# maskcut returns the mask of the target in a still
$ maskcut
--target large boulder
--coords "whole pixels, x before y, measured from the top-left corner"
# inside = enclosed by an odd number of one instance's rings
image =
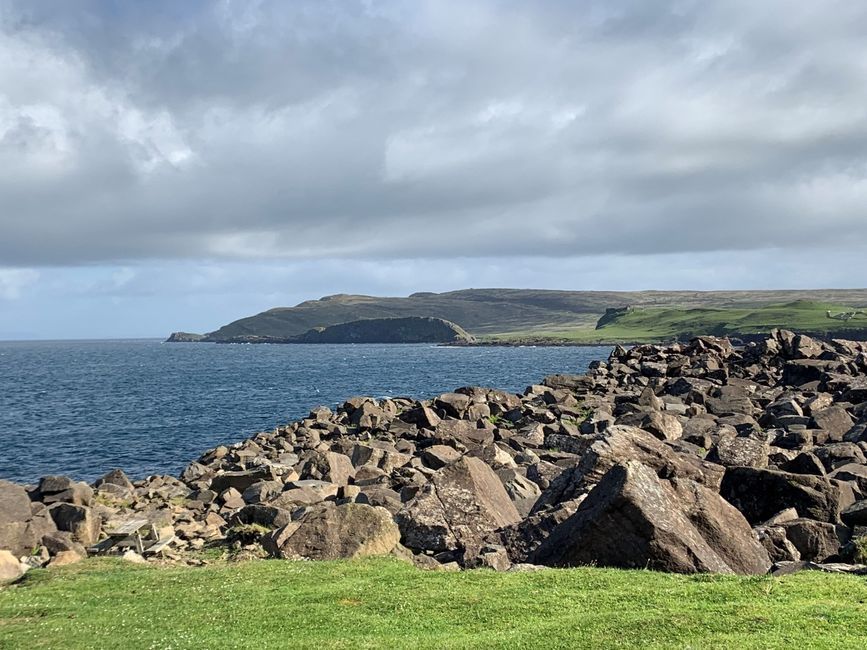
[[[25,521],[31,517],[31,501],[24,487],[4,480],[0,480],[0,526],[19,521]]]
[[[613,467],[580,505],[575,513],[556,528],[529,558],[533,563],[554,566],[598,565],[631,568],[647,568],[682,573],[710,572],[719,573],[762,574],[771,566],[768,555],[741,514],[711,490],[692,480],[683,478],[661,479],[655,470],[638,462],[631,461]]]
[[[485,537],[497,529],[518,523],[521,517],[496,473],[482,461],[476,458],[465,456],[458,461],[436,472],[429,482],[395,516],[401,531],[404,545],[415,550],[436,552],[453,551],[468,560],[477,554],[485,544]]]
[[[323,504],[313,507],[302,519],[290,523],[263,537],[262,544],[271,555],[277,558],[326,560],[345,558],[357,558],[390,554],[400,542],[400,532],[390,513],[383,508],[353,503],[341,505]]]
[[[93,496],[93,489],[84,482],[76,482],[65,476],[46,476],[41,479],[37,489],[38,499],[47,505],[54,503],[61,502],[84,506],[89,506]]]
[[[719,465],[705,461],[693,454],[681,453],[644,430],[632,426],[616,425],[609,428],[602,434],[590,438],[586,451],[576,467],[566,470],[556,478],[542,494],[533,508],[534,512],[559,503],[573,499],[586,492],[606,475],[609,470],[617,464],[628,461],[637,461],[655,470],[658,475],[665,477],[678,477],[693,480],[714,490],[718,489],[725,470]]]
[[[52,520],[47,514],[43,506],[36,504],[32,504],[26,490],[18,484],[0,480],[0,548],[11,552],[17,557],[31,553],[34,548],[38,546],[43,535],[48,534],[57,530]]]
[[[797,548],[801,560],[823,562],[837,559],[841,546],[848,541],[849,535],[845,526],[799,518],[791,521],[783,522],[778,525],[784,529],[788,540]]]
[[[87,547],[95,544],[98,540],[101,528],[100,518],[88,507],[66,503],[58,503],[51,506],[49,511],[58,530],[72,533],[74,540]]]
[[[824,477],[783,472],[774,470],[750,467],[728,467],[720,488],[720,494],[737,508],[754,525],[764,521],[785,508],[795,508],[800,516],[827,522],[837,522],[841,506],[841,496],[839,487]]]

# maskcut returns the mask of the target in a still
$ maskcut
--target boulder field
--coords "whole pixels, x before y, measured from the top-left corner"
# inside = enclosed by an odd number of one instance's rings
[[[519,395],[471,386],[427,400],[352,398],[334,409],[319,406],[303,419],[235,444],[211,449],[176,477],[154,476],[133,483],[118,469],[90,485],[52,475],[29,487],[0,480],[0,575],[13,578],[28,567],[68,563],[80,558],[109,531],[133,519],[150,521],[160,536],[175,536],[159,553],[162,560],[199,564],[204,547],[225,548],[233,557],[264,556],[291,559],[328,559],[393,554],[427,568],[520,568],[528,564],[558,567],[593,565],[689,573],[758,574],[809,567],[860,572],[867,549],[867,344],[842,340],[820,341],[785,331],[773,331],[766,340],[736,348],[729,340],[701,336],[684,345],[616,347],[607,361],[594,362],[586,375],[551,375]]]

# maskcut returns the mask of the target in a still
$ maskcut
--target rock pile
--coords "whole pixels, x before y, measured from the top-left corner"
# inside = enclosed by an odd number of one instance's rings
[[[606,362],[595,362],[586,375],[553,375],[519,395],[477,387],[462,388],[430,400],[351,398],[334,410],[320,406],[303,419],[230,446],[216,447],[188,466],[179,478],[157,476],[133,483],[116,470],[90,486],[62,477],[46,477],[30,488],[0,481],[0,547],[31,566],[74,561],[107,530],[133,517],[144,518],[177,539],[163,552],[171,558],[193,560],[204,546],[222,546],[247,554],[316,559],[396,554],[431,568],[600,565],[673,571],[760,574],[772,569],[860,562],[867,552],[867,344],[840,340],[824,342],[776,330],[766,340],[737,348],[727,340],[701,336],[687,344],[615,348]]]

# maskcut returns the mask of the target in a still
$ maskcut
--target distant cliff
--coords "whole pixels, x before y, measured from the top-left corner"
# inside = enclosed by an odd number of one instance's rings
[[[174,332],[169,337],[166,342],[201,342],[205,339],[205,335],[185,332]]]
[[[296,339],[300,343],[441,343],[470,342],[474,338],[459,326],[447,320],[430,317],[407,317],[403,318],[369,319],[313,329]]]
[[[193,335],[185,333],[174,333],[167,342],[186,342],[213,341],[221,343],[274,343],[297,344],[331,343],[336,344],[359,343],[468,343],[474,340],[472,336],[455,323],[442,319],[429,317],[364,319],[325,327],[314,328],[298,336],[284,337],[253,335],[242,335],[224,338],[211,338],[212,336]]]

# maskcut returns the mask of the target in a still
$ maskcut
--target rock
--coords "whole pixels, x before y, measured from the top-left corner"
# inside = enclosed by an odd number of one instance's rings
[[[263,545],[272,556],[289,559],[305,558],[323,560],[345,558],[358,558],[390,554],[400,541],[400,532],[387,509],[358,504],[345,504],[340,506],[326,505],[316,506],[299,521],[293,522],[263,537]]]
[[[394,515],[400,510],[403,504],[399,494],[393,490],[382,486],[364,486],[356,498],[357,503],[380,507],[384,508]]]
[[[98,540],[101,527],[101,522],[91,509],[87,507],[65,503],[58,503],[50,506],[49,511],[59,531],[71,532],[74,540],[79,542],[86,547],[94,545]]]
[[[82,558],[86,557],[87,553],[85,547],[73,539],[71,533],[58,531],[54,533],[45,535],[41,539],[41,544],[48,550],[51,555],[57,555],[63,552],[70,552],[75,553]]]
[[[714,490],[718,489],[726,468],[704,461],[697,457],[679,453],[647,432],[634,427],[615,425],[596,437],[574,469],[568,469],[558,476],[542,494],[534,507],[534,512],[563,501],[571,500],[588,491],[616,464],[632,460],[637,461],[652,468],[661,476],[687,478],[698,482]]]
[[[828,472],[832,472],[836,468],[852,464],[864,466],[867,462],[864,454],[857,444],[849,442],[838,442],[824,445],[814,450],[815,456],[820,460],[824,467]]]
[[[838,441],[842,441],[844,436],[852,427],[855,424],[851,417],[845,409],[839,406],[831,406],[812,414],[812,418],[815,428],[828,432],[831,440]]]
[[[9,550],[0,550],[0,582],[8,582],[16,580],[25,573],[25,569],[17,558]]]
[[[25,489],[21,486],[4,480],[0,480],[0,525],[25,521],[29,519],[31,515],[30,499]]]
[[[257,525],[272,529],[281,527],[289,524],[292,520],[291,511],[271,505],[257,504],[245,505],[231,517],[230,525],[234,526],[239,525]]]
[[[432,408],[425,406],[421,406],[403,413],[400,417],[403,421],[428,429],[435,429],[441,420]]]
[[[466,457],[438,471],[413,499],[404,505],[395,518],[400,528],[404,545],[414,550],[435,552],[454,551],[468,559],[476,556],[484,544],[485,536],[499,528],[517,523],[521,517],[496,474],[483,462],[477,458]]]
[[[267,481],[276,479],[273,469],[267,466],[261,466],[249,470],[225,472],[214,476],[211,481],[210,485],[210,489],[220,494],[229,488],[233,488],[242,494],[249,486],[260,481]]]
[[[134,490],[134,486],[125,473],[120,469],[114,469],[104,475],[94,483],[94,487],[99,488],[108,484],[117,486],[125,489],[131,492]]]
[[[498,545],[487,545],[482,548],[477,556],[469,563],[469,568],[487,568],[502,572],[510,569],[512,565],[505,547]]]
[[[800,515],[821,521],[835,522],[838,518],[841,497],[839,488],[824,478],[749,467],[731,467],[726,469],[725,475],[720,488],[720,494],[731,503],[753,524],[764,521],[783,508],[794,507]]]
[[[521,517],[526,517],[532,510],[541,493],[541,491],[538,485],[515,470],[511,469],[500,469],[497,473],[501,480],[509,497],[513,502]]]
[[[351,464],[356,468],[366,465],[373,465],[388,473],[409,463],[412,459],[411,455],[399,452],[393,445],[387,442],[374,440],[368,443],[356,444],[353,448],[351,454]]]
[[[54,503],[63,502],[75,505],[89,506],[93,496],[93,489],[84,482],[75,482],[65,476],[46,476],[41,479],[37,491],[40,500],[47,505]]]
[[[123,561],[129,562],[135,564],[147,564],[147,560],[136,552],[132,550],[126,550],[121,557]]]
[[[556,566],[598,565],[631,568],[649,568],[680,573],[704,572],[757,574],[764,573],[771,564],[767,554],[742,516],[714,492],[689,479],[661,480],[652,468],[632,461],[613,467],[580,505],[574,515],[558,526],[529,559],[532,563]]]
[[[57,553],[48,564],[48,567],[53,568],[70,565],[80,562],[85,557],[73,550],[65,550]]]
[[[784,471],[793,473],[820,476],[824,476],[826,472],[823,464],[816,455],[810,452],[801,452],[798,456],[784,464],[779,468]]]
[[[461,458],[463,455],[452,447],[445,445],[434,445],[422,451],[421,456],[422,462],[428,467],[435,470],[440,469],[455,462]]]
[[[796,547],[802,560],[822,562],[836,558],[839,554],[841,545],[848,541],[848,536],[842,528],[831,523],[799,518],[795,520],[782,523],[778,525],[785,530],[787,539]]]
[[[440,396],[433,401],[435,405],[449,416],[460,419],[466,412],[470,405],[470,398],[466,395],[458,393],[447,393]]]
[[[0,480],[0,548],[11,552],[17,557],[28,555],[39,543],[42,535],[56,531],[53,521],[47,515],[44,510],[40,513],[33,514],[30,498],[23,487],[7,481]]]
[[[840,516],[843,523],[850,527],[861,526],[867,526],[867,498],[856,502],[843,510]]]
[[[788,540],[785,529],[779,526],[772,526],[768,527],[759,527],[755,529],[759,540],[767,552],[772,563],[787,561],[799,561],[801,558],[800,553],[796,547]]]
[[[769,445],[766,439],[752,436],[739,436],[735,437],[722,437],[711,450],[706,460],[728,467],[733,466],[745,466],[763,468],[768,467],[768,458],[770,451]]]
[[[681,437],[683,430],[679,420],[674,416],[668,413],[661,413],[654,411],[647,414],[642,420],[639,426],[661,440],[675,440]]]

